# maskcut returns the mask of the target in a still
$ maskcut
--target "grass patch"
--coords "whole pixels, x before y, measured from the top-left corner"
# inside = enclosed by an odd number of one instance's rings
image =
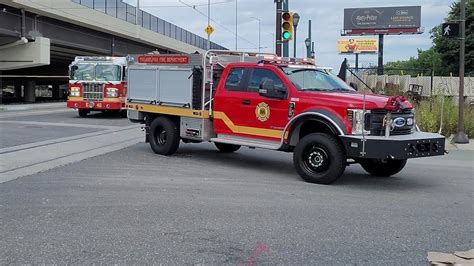
[[[453,97],[439,96],[437,97],[433,97],[428,100],[423,100],[418,103],[414,103],[416,110],[416,117],[418,125],[422,131],[433,132],[439,132],[441,121],[441,115],[443,115],[443,119],[442,134],[447,137],[456,133],[457,129],[458,113],[458,107],[455,103]],[[474,138],[474,108],[466,104],[464,114],[464,122],[465,132],[469,138]],[[444,108],[443,105],[443,99],[444,101]]]

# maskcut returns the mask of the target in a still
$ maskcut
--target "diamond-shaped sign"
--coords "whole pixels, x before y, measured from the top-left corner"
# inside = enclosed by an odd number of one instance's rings
[[[214,28],[210,25],[209,25],[203,30],[209,35],[210,35],[214,32]]]

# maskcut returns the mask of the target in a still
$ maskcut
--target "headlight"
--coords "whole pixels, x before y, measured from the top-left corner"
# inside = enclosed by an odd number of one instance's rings
[[[71,87],[70,90],[71,94],[70,92],[70,96],[76,97],[80,97],[80,87]]]
[[[370,130],[366,130],[364,129],[365,123],[365,116],[370,113],[370,110],[364,110],[366,111],[359,109],[348,109],[347,112],[347,118],[351,124],[352,126],[352,133],[353,135],[370,134]]]
[[[113,98],[118,97],[118,89],[116,88],[106,88],[106,97],[108,97]]]

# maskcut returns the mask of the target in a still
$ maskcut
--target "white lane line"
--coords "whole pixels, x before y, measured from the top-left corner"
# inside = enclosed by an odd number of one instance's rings
[[[63,112],[75,112],[74,110],[68,109],[53,109],[55,110],[39,111],[10,111],[3,113],[5,112],[0,113],[0,118],[9,118],[25,116],[33,116],[47,114]]]
[[[46,122],[26,121],[4,121],[0,120],[0,124],[11,124],[32,125],[47,126],[66,127],[70,127],[87,128],[108,129],[113,129],[122,128],[119,126],[107,126],[101,125],[83,124],[63,123]]]
[[[56,139],[37,142],[20,145],[0,149],[0,154],[5,154],[29,149],[61,143],[77,140],[83,139],[91,137],[110,134],[131,129],[136,129],[139,133],[139,126],[135,125],[124,127],[117,129],[99,130],[101,131],[95,132],[82,134],[66,137],[58,138]]]

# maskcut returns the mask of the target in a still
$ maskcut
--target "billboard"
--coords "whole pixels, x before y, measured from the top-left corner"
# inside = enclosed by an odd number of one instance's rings
[[[339,53],[343,54],[352,53],[377,53],[378,51],[378,42],[376,38],[361,38],[355,39],[351,38],[349,39],[339,39],[338,42],[337,48]]]
[[[360,32],[360,30],[367,30],[363,33],[369,34],[370,33],[385,33],[383,32],[391,33],[391,31],[396,31],[396,33],[418,33],[415,31],[421,27],[421,6],[404,6],[402,7],[379,7],[357,8],[352,8],[344,9],[344,31],[349,33],[353,32]]]

